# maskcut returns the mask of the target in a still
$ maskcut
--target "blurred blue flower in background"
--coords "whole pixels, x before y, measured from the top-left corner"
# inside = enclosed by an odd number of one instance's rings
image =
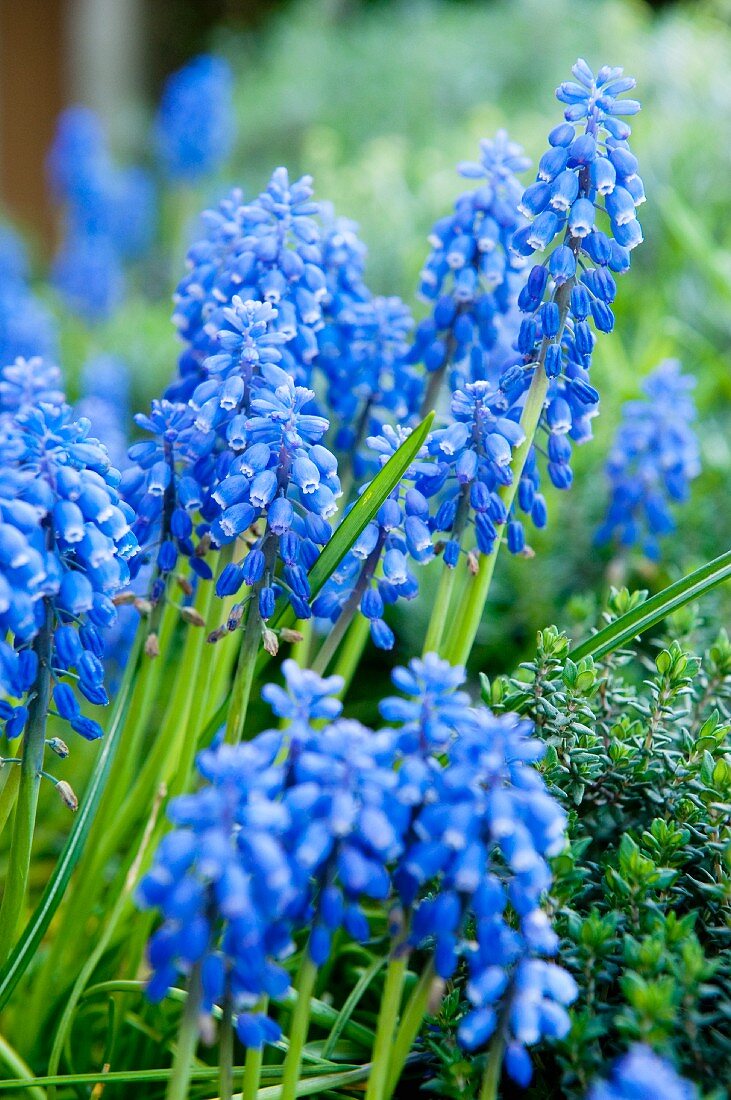
[[[693,1100],[697,1095],[695,1087],[676,1073],[671,1064],[654,1053],[647,1045],[636,1044],[627,1054],[616,1062],[609,1079],[595,1083],[590,1091],[588,1100]]]
[[[695,378],[683,374],[678,360],[666,360],[644,382],[645,399],[626,402],[606,468],[611,495],[605,519],[595,535],[599,545],[615,539],[621,547],[638,545],[649,558],[656,560],[660,555],[660,539],[675,529],[672,504],[687,500],[691,482],[701,471],[698,439],[692,425],[697,412],[690,392],[695,385]]]
[[[20,357],[27,359],[37,356],[54,359],[57,351],[57,336],[55,320],[48,309],[31,291],[28,281],[29,276],[27,252],[23,241],[13,230],[3,225],[0,229],[0,367],[9,365]]]
[[[236,122],[233,100],[233,75],[227,62],[220,57],[204,54],[195,58],[167,79],[153,127],[153,140],[161,167],[168,179],[177,182],[192,182],[213,174],[223,166],[231,152],[235,138]]]
[[[124,264],[143,256],[151,244],[156,226],[156,194],[150,175],[140,167],[119,168],[112,160],[102,122],[89,108],[75,105],[63,112],[58,121],[55,138],[47,159],[49,180],[54,196],[63,208],[63,239],[52,268],[52,281],[67,305],[89,324],[107,319],[122,301],[125,291]]]

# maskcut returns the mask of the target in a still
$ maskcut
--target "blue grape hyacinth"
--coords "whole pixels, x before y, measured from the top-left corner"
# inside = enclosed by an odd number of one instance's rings
[[[90,325],[107,319],[122,302],[126,288],[124,266],[127,261],[138,259],[150,245],[155,229],[156,199],[151,177],[140,167],[119,168],[113,161],[102,122],[94,112],[84,106],[73,106],[59,116],[55,138],[46,160],[52,192],[63,209],[63,237],[52,267],[52,281],[65,303]]]
[[[691,393],[696,381],[692,376],[683,375],[679,361],[666,360],[648,377],[643,386],[646,398],[626,403],[606,468],[611,495],[606,517],[595,536],[600,545],[615,539],[621,547],[639,546],[648,557],[656,561],[660,555],[660,539],[676,528],[671,506],[688,498],[690,483],[701,471],[698,439],[692,427],[696,412]]]
[[[627,1054],[616,1062],[608,1079],[595,1083],[589,1093],[588,1100],[695,1100],[698,1092],[691,1083],[678,1075],[670,1063],[657,1055],[646,1045],[636,1043]]]
[[[213,174],[224,165],[232,150],[235,134],[236,121],[233,102],[233,75],[227,62],[221,57],[203,54],[190,61],[166,81],[153,128],[153,139],[162,169],[170,180],[192,182]]]
[[[558,943],[540,902],[552,879],[546,859],[564,846],[565,814],[549,795],[534,766],[544,747],[516,715],[495,716],[483,706],[472,709],[462,687],[465,672],[430,654],[394,672],[394,682],[403,694],[383,701],[382,714],[389,724],[376,732],[341,716],[341,678],[323,678],[290,660],[283,662],[284,686],[269,684],[262,693],[282,722],[237,749],[225,744],[200,754],[198,768],[207,784],[194,794],[175,799],[168,813],[176,829],[163,840],[138,892],[139,905],[160,910],[164,921],[150,942],[151,998],[162,997],[178,975],[200,968],[202,1013],[208,1013],[227,996],[232,998],[239,1036],[248,1047],[277,1037],[276,1026],[253,1011],[261,995],[281,996],[289,984],[282,960],[306,933],[310,960],[318,967],[329,959],[336,930],[362,941],[370,935],[365,900],[401,901],[414,916],[406,937],[413,946],[431,946],[438,975],[451,978],[461,957],[468,962],[467,996],[473,1007],[459,1032],[466,1047],[481,1047],[499,1025],[507,1042],[506,1067],[523,1084],[531,1074],[526,1049],[540,1040],[563,1036],[569,1026],[565,1009],[577,992],[572,979],[551,960]]]
[[[524,441],[524,432],[519,423],[509,415],[502,391],[486,381],[469,383],[452,395],[451,409],[453,418],[448,427],[433,432],[427,447],[436,460],[435,470],[416,483],[430,497],[433,484],[444,486],[433,523],[436,530],[450,533],[450,538],[444,549],[444,562],[449,568],[456,565],[460,551],[460,542],[466,523],[473,523],[478,551],[483,554],[491,554],[499,529],[507,521],[505,507],[499,494],[499,488],[512,483],[511,461],[514,448]],[[522,528],[508,524],[508,545],[514,553],[523,549]]]
[[[515,304],[526,260],[512,248],[513,235],[526,223],[518,205],[523,189],[517,176],[531,165],[520,146],[510,140],[503,130],[493,139],[480,142],[480,162],[459,164],[458,171],[462,176],[475,181],[475,189],[460,196],[452,214],[436,222],[429,239],[432,249],[420,276],[420,295],[433,305],[431,314],[419,324],[409,359],[422,362],[431,380],[427,405],[431,407],[440,378],[449,366],[455,386],[486,379],[497,382],[505,357],[510,355]]]
[[[156,438],[133,446],[130,453],[135,465],[125,472],[124,490],[137,512],[135,528],[144,546],[156,550],[157,576],[154,599],[161,597],[161,578],[175,568],[180,554],[187,557],[194,572],[206,580],[213,574],[205,558],[206,548],[232,546],[242,539],[240,550],[221,572],[216,589],[219,596],[235,596],[244,585],[249,588],[260,619],[265,622],[273,615],[276,598],[284,592],[299,617],[310,617],[308,572],[331,534],[330,519],[335,513],[340,489],[336,459],[322,443],[329,422],[314,410],[314,392],[297,384],[284,367],[286,336],[277,326],[279,312],[269,303],[237,298],[220,313],[219,352],[203,360],[200,379],[187,402],[155,402],[150,416],[137,418]],[[242,620],[234,614],[230,621],[232,629]]]
[[[276,329],[284,336],[283,365],[298,384],[308,385],[317,349],[317,330],[322,323],[322,303],[327,293],[326,276],[322,266],[321,232],[316,219],[320,209],[314,201],[310,176],[291,183],[285,168],[276,168],[265,191],[248,204],[236,189],[213,210],[206,211],[202,219],[204,235],[190,247],[187,259],[188,273],[176,289],[174,320],[180,336],[187,346],[180,359],[180,377],[168,391],[167,397],[187,399],[203,377],[202,361],[221,350],[217,335],[226,327],[222,309],[231,305],[234,297],[268,303],[277,309]]]
[[[576,367],[588,371],[595,339],[590,322],[600,331],[611,332],[614,322],[611,306],[616,294],[615,274],[623,274],[630,266],[630,252],[644,239],[635,209],[646,199],[636,160],[628,145],[631,129],[621,118],[635,115],[641,107],[637,101],[620,97],[635,86],[634,78],[624,77],[621,68],[602,67],[596,76],[581,58],[572,69],[575,79],[558,87],[556,97],[566,105],[564,122],[550,132],[548,150],[540,160],[536,182],[524,192],[520,206],[531,222],[516,233],[512,245],[523,256],[546,251],[545,264],[533,267],[518,302],[524,314],[518,344],[527,368],[536,363],[552,378],[563,375],[570,380]]]
[[[21,734],[27,713],[23,699],[37,673],[36,642],[48,647],[48,665],[42,675],[52,674],[54,703],[58,713],[81,735],[91,739],[102,735],[99,724],[83,715],[72,682],[89,703],[106,705],[103,663],[105,630],[117,619],[113,598],[127,585],[130,575],[129,563],[139,549],[130,525],[132,514],[118,492],[119,477],[102,445],[90,433],[89,420],[75,420],[68,405],[46,403],[49,382],[55,387],[58,373],[33,360],[29,365],[20,362],[2,372],[0,416],[0,461],[3,471],[0,495],[0,630],[12,637],[18,656],[10,661],[12,693],[19,702],[3,704],[7,733],[12,737]]]
[[[25,248],[19,236],[7,227],[0,227],[0,366],[5,366],[20,358],[30,359],[36,357],[53,358],[57,350],[57,335],[55,321],[44,305],[32,292],[29,285],[29,266]]]
[[[468,1049],[481,1048],[500,1027],[506,1046],[506,1069],[515,1080],[526,1085],[533,1073],[527,1049],[542,1039],[562,1038],[570,1027],[566,1008],[578,994],[573,978],[549,959],[557,952],[558,940],[541,905],[552,879],[548,859],[564,848],[567,815],[548,792],[534,766],[546,747],[532,735],[531,724],[510,714],[496,716],[485,707],[470,708],[460,690],[465,672],[431,654],[394,673],[394,680],[408,698],[391,697],[382,703],[383,716],[401,724],[400,747],[404,760],[399,770],[400,784],[398,795],[410,809],[404,852],[398,859],[393,879],[401,901],[414,914],[408,937],[413,946],[432,944],[436,974],[445,979],[452,978],[461,957],[467,961],[467,998],[472,1007],[460,1024],[459,1041]]]

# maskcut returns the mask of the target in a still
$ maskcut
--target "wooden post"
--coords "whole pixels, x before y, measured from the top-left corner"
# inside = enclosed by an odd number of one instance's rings
[[[67,101],[67,84],[65,52],[68,0],[0,0],[0,203],[3,215],[17,222],[27,238],[48,252],[53,240],[53,217],[48,201],[45,162],[46,153],[53,136],[57,115]]]

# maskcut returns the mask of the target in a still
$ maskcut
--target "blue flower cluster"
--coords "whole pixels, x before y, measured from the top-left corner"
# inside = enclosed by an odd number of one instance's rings
[[[449,568],[456,565],[461,549],[461,538],[467,521],[473,523],[479,553],[490,554],[498,537],[497,532],[507,521],[507,513],[499,492],[500,487],[512,484],[511,464],[513,449],[524,441],[525,435],[513,410],[507,409],[503,393],[489,382],[481,381],[467,384],[453,393],[451,407],[453,419],[447,428],[436,430],[430,437],[429,450],[435,459],[435,471],[419,484],[426,490],[444,487],[434,521],[435,530],[452,533],[444,549],[444,561]],[[509,523],[507,532],[510,552],[519,553],[525,545],[521,524]]]
[[[44,306],[33,294],[28,283],[28,261],[23,243],[13,231],[6,227],[0,227],[0,366],[6,366],[20,357],[28,359],[37,356],[53,358],[57,349],[57,338],[55,322]]]
[[[54,196],[64,209],[64,238],[54,263],[52,279],[67,305],[89,323],[105,320],[121,302],[125,288],[124,263],[141,257],[150,244],[155,228],[156,202],[152,180],[147,172],[138,167],[120,168],[112,160],[101,121],[89,108],[77,106],[68,109],[60,116],[54,141],[48,156],[48,171]]]
[[[558,940],[540,903],[552,880],[548,859],[560,851],[565,843],[566,814],[550,795],[533,764],[540,759],[545,747],[531,735],[531,725],[513,715],[495,716],[486,708],[469,709],[459,689],[465,674],[431,654],[395,674],[395,682],[408,697],[387,699],[380,706],[385,719],[403,723],[399,745],[405,757],[399,776],[411,802],[409,826],[394,875],[397,892],[406,909],[413,912],[409,937],[413,945],[432,943],[436,973],[446,980],[453,976],[460,958],[465,958],[468,974],[466,992],[472,1008],[459,1027],[459,1040],[468,1050],[483,1047],[500,1027],[506,1045],[505,1068],[516,1081],[527,1085],[532,1072],[527,1048],[546,1038],[562,1038],[571,1026],[565,1009],[575,998],[578,990],[572,977],[549,959],[558,951]]]
[[[254,589],[260,619],[271,618],[277,597],[283,590],[299,617],[310,617],[308,571],[332,533],[328,520],[335,513],[340,492],[336,458],[320,443],[328,428],[328,420],[312,412],[314,393],[296,383],[285,368],[287,335],[278,327],[279,311],[270,303],[236,298],[217,315],[225,326],[218,333],[219,352],[203,360],[200,380],[187,401],[156,403],[150,416],[136,419],[158,438],[132,446],[130,454],[136,465],[125,472],[124,491],[138,514],[134,525],[142,544],[156,539],[158,574],[173,570],[180,552],[187,556],[198,575],[208,579],[212,574],[204,556],[206,545],[224,546],[243,540],[245,555],[227,564],[217,582],[218,596],[234,596],[244,584]]]
[[[395,640],[393,632],[383,618],[386,606],[395,604],[400,599],[414,599],[418,593],[418,582],[410,567],[410,561],[421,564],[435,557],[429,518],[429,502],[415,484],[421,472],[430,468],[418,459],[405,474],[330,577],[313,603],[313,615],[333,623],[357,607],[369,622],[372,640],[379,649],[392,649]],[[411,429],[395,429],[385,425],[381,435],[366,440],[381,464],[385,464],[408,435]]]
[[[575,80],[562,84],[555,95],[565,105],[564,121],[549,133],[549,148],[539,162],[537,180],[524,193],[519,206],[530,222],[515,234],[512,245],[523,257],[546,251],[547,259],[531,268],[517,302],[523,314],[516,345],[521,357],[521,372],[512,371],[507,388],[527,388],[536,369],[544,369],[550,381],[548,406],[560,401],[559,430],[554,429],[551,416],[545,415],[542,426],[548,431],[549,476],[554,485],[563,490],[571,484],[569,437],[579,443],[591,437],[589,419],[596,414],[599,395],[588,379],[595,339],[592,324],[600,332],[611,332],[614,322],[612,304],[616,295],[615,275],[625,273],[630,267],[630,252],[644,239],[635,209],[646,199],[636,160],[629,147],[630,126],[621,117],[635,115],[641,107],[637,101],[619,97],[636,85],[633,78],[623,76],[620,68],[602,67],[595,76],[581,58],[572,69]],[[563,426],[567,410],[572,421],[568,433]]]
[[[352,468],[357,478],[374,465],[362,448],[365,438],[391,419],[404,422],[414,417],[420,403],[423,381],[406,358],[412,321],[409,310],[399,299],[374,297],[364,282],[365,250],[352,223],[336,217],[329,206],[314,201],[310,176],[291,183],[285,168],[277,168],[264,192],[247,204],[238,190],[203,215],[204,236],[191,247],[187,259],[189,271],[176,290],[174,321],[186,347],[180,358],[180,376],[166,394],[171,399],[187,399],[206,374],[205,360],[221,352],[228,321],[223,311],[237,298],[272,304],[276,310],[274,326],[281,337],[281,365],[299,385],[318,392],[324,388],[327,416],[333,427],[332,447]],[[314,376],[315,369],[322,375],[324,386]]]
[[[678,1075],[670,1064],[661,1058],[645,1045],[636,1044],[627,1054],[616,1062],[609,1079],[595,1083],[590,1091],[588,1100],[649,1100],[654,1097],[664,1100],[694,1100],[698,1093],[692,1084]]]
[[[422,363],[433,379],[428,393],[433,399],[440,379],[447,369],[451,371],[453,388],[472,381],[490,380],[496,384],[506,360],[510,360],[514,337],[516,302],[526,260],[512,248],[513,235],[526,224],[518,206],[523,190],[517,176],[531,165],[520,146],[510,140],[505,131],[499,131],[494,139],[480,142],[480,162],[460,164],[460,175],[478,182],[476,188],[461,195],[455,204],[454,213],[435,223],[429,241],[433,248],[422,271],[419,290],[422,297],[434,304],[430,315],[419,324],[409,360]]]
[[[166,177],[174,181],[196,181],[215,172],[224,165],[232,150],[235,134],[235,116],[233,104],[233,78],[229,65],[220,57],[204,54],[196,57],[166,81],[154,125],[153,138],[159,161]]]
[[[378,433],[387,425],[413,423],[419,408],[423,392],[423,377],[406,358],[413,321],[409,308],[397,297],[349,298],[342,290],[339,295],[329,295],[325,305],[326,325],[318,334],[319,352],[316,364],[327,378],[326,402],[336,428],[332,448],[351,466],[354,479],[358,482],[378,468],[374,457],[364,445],[367,437]]]
[[[28,715],[24,699],[38,671],[36,638],[49,645],[54,703],[59,714],[81,735],[91,739],[101,736],[101,726],[83,715],[69,678],[86,699],[99,706],[108,702],[103,682],[104,631],[117,618],[113,599],[129,581],[129,562],[138,550],[130,525],[132,514],[118,492],[119,477],[102,445],[91,434],[88,420],[74,421],[71,409],[59,401],[58,372],[36,360],[27,363],[20,361],[0,374],[0,633],[13,639],[13,650],[3,649],[6,687],[12,699],[1,702],[6,734],[13,738],[21,733]]]
[[[643,383],[646,398],[626,403],[606,467],[611,496],[605,519],[596,534],[597,543],[604,544],[615,538],[622,548],[640,544],[645,555],[654,560],[660,557],[659,539],[676,528],[670,505],[687,499],[690,481],[701,472],[698,440],[692,426],[696,411],[690,392],[696,383],[692,376],[683,375],[679,361],[666,360]]]
[[[461,1039],[468,1048],[483,1046],[498,1025],[505,1030],[508,1072],[523,1083],[531,1076],[527,1046],[567,1033],[566,1007],[577,993],[572,979],[549,959],[558,945],[539,900],[552,881],[547,861],[564,843],[565,815],[549,795],[533,765],[543,750],[526,723],[509,714],[498,719],[485,708],[472,709],[461,688],[465,673],[430,654],[393,673],[402,695],[383,701],[382,714],[390,724],[376,733],[340,716],[339,677],[325,680],[287,660],[283,667],[287,688],[270,685],[263,692],[283,724],[237,749],[225,745],[201,755],[199,767],[209,785],[173,803],[170,815],[177,829],[163,841],[138,893],[139,905],[160,909],[165,920],[150,942],[151,996],[161,997],[179,974],[201,965],[206,1012],[227,993],[233,998],[242,1042],[256,1047],[277,1032],[251,1011],[263,995],[282,996],[288,979],[279,965],[298,935],[309,929],[308,952],[318,966],[328,959],[333,932],[341,928],[359,940],[370,934],[362,903],[366,899],[399,902],[410,915],[406,936],[413,945],[432,944],[438,974],[450,979],[461,956],[468,961],[467,995],[474,1008],[462,1024]]]
[[[309,951],[318,964],[328,955],[331,935],[340,926],[365,939],[369,929],[360,907],[361,898],[383,898],[390,883],[384,866],[397,844],[397,835],[389,819],[388,794],[397,783],[388,741],[356,723],[338,718],[340,707],[331,694],[343,685],[335,678],[325,681],[287,661],[284,666],[288,690],[269,688],[266,695],[283,721],[282,729],[266,731],[249,743],[235,748],[225,745],[200,755],[198,768],[208,784],[197,793],[174,800],[168,813],[177,828],[160,843],[152,868],[137,890],[140,906],[159,908],[166,919],[149,944],[149,960],[154,972],[149,992],[154,999],[163,996],[178,974],[201,964],[205,1012],[228,995],[233,1001],[239,1038],[249,1048],[278,1038],[277,1026],[253,1010],[263,996],[282,997],[290,981],[280,962],[292,951],[294,933],[312,926]],[[324,717],[329,725],[317,731],[313,724]]]
[[[166,393],[169,399],[187,399],[204,376],[203,360],[221,350],[217,335],[226,326],[221,310],[232,303],[234,297],[268,303],[277,308],[276,329],[285,338],[281,363],[297,384],[309,385],[312,363],[318,351],[317,332],[323,321],[322,304],[327,292],[320,231],[316,219],[319,207],[312,199],[311,179],[307,176],[291,184],[285,168],[277,168],[264,192],[246,205],[240,191],[235,190],[214,209],[203,214],[204,237],[193,244],[187,256],[188,273],[176,289],[174,323],[187,346],[180,359],[180,377]]]

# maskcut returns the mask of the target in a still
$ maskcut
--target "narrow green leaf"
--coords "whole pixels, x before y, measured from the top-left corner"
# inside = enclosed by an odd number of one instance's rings
[[[320,1073],[316,1076],[298,1082],[295,1091],[297,1097],[315,1095],[339,1087],[359,1082],[367,1079],[371,1069],[370,1064],[336,1073]],[[258,1100],[280,1100],[282,1088],[279,1084],[261,1089],[257,1093]],[[241,1094],[237,1094],[234,1100],[241,1100]]]
[[[365,969],[360,978],[350,993],[339,1012],[334,1024],[321,1052],[322,1058],[330,1058],[343,1032],[360,1000],[386,961],[384,957],[375,959],[371,965]]]
[[[588,656],[598,659],[616,650],[653,627],[671,614],[687,604],[700,598],[731,577],[731,550],[677,581],[609,624],[572,650],[570,655],[574,662]]]
[[[131,698],[141,646],[141,632],[138,631],[137,643],[129,658],[127,667],[117,698],[109,729],[105,736],[80,808],[74,820],[68,839],[39,903],[0,974],[0,1009],[6,1004],[15,987],[30,963],[61,901],[72,873],[83,851],[90,829],[99,806],[116,752]]]
[[[165,1082],[171,1075],[171,1068],[158,1069],[66,1074],[28,1078],[0,1079],[0,1091],[41,1091],[41,1086],[63,1086],[126,1083]],[[301,1070],[302,1080],[314,1085],[313,1091],[322,1091],[322,1081],[326,1080],[331,1083],[340,1084],[355,1080],[362,1080],[367,1074],[369,1067],[344,1069],[339,1065],[328,1067],[304,1065]],[[278,1082],[258,1095],[278,1095],[281,1076],[281,1066],[267,1066],[262,1068],[262,1080]],[[194,1067],[191,1071],[191,1081],[215,1081],[221,1072],[217,1066],[205,1067]],[[240,1081],[245,1070],[242,1066],[233,1068],[234,1079]],[[307,1095],[301,1092],[297,1095]]]
[[[426,439],[435,414],[431,412],[412,432],[391,457],[364,491],[339,526],[308,574],[311,596],[315,597],[406,472]],[[226,698],[201,732],[199,741],[205,745],[226,720],[228,702]],[[273,629],[290,626],[295,622],[295,615],[290,604],[281,606],[269,622]],[[269,660],[268,654],[262,653],[257,671]]]

